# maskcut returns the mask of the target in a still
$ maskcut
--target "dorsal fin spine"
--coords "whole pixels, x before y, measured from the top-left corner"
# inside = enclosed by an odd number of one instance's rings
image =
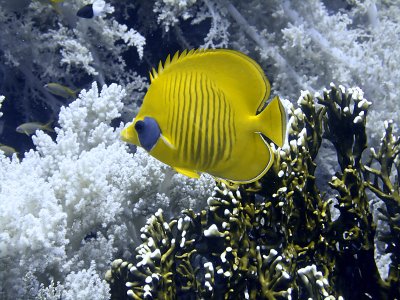
[[[186,49],[182,51],[180,57],[179,55],[179,59],[181,59],[187,56],[188,51],[186,50],[188,49]]]
[[[161,59],[158,66],[158,72],[157,70],[158,74],[161,74],[164,68],[163,67]]]
[[[168,67],[170,64],[170,55],[168,55],[165,61],[164,65],[164,69]]]
[[[171,64],[176,62],[178,59],[179,55],[179,51],[177,51],[174,55],[171,61]]]
[[[172,59],[170,55],[168,55],[163,65],[161,59],[158,66],[158,70],[152,67],[152,71],[150,73],[150,78],[151,82],[157,78],[163,71],[171,65],[184,58],[198,53],[202,53],[208,51],[205,49],[193,49],[189,50],[189,51],[186,49],[181,52],[177,51],[173,56]],[[207,50],[211,51],[213,50]]]

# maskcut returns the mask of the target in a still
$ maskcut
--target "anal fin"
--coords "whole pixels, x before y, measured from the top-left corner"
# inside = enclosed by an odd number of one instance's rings
[[[195,172],[197,171],[181,168],[173,167],[178,173],[182,174],[191,178],[198,178],[200,177],[199,173]]]

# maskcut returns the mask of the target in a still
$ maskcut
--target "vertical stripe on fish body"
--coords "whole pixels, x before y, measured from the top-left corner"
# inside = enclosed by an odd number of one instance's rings
[[[180,145],[174,159],[181,159],[186,163],[181,167],[186,168],[194,167],[195,170],[204,170],[216,165],[220,162],[224,163],[230,156],[232,152],[232,147],[236,139],[235,132],[234,113],[230,105],[225,98],[225,94],[216,87],[215,83],[208,79],[206,75],[199,72],[190,72],[168,76],[163,86],[163,92],[167,117],[166,127],[164,133],[174,145]]]
[[[168,57],[164,65],[160,64],[157,72],[154,68],[150,75],[151,83],[140,110],[133,123],[122,132],[123,139],[138,146],[145,141],[150,154],[184,174],[195,178],[199,172],[206,172],[216,177],[236,182],[245,183],[257,180],[269,169],[273,161],[273,154],[265,138],[266,137],[280,146],[284,143],[286,128],[286,115],[279,98],[275,97],[265,109],[261,110],[270,92],[270,85],[261,68],[252,59],[237,51],[220,49],[220,50],[200,50],[175,54],[172,60]],[[152,133],[137,132],[135,123],[143,121],[144,127],[151,123]],[[147,136],[152,136],[149,143]]]

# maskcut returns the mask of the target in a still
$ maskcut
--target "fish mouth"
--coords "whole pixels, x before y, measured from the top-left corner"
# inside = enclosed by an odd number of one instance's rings
[[[132,122],[122,130],[120,134],[122,142],[123,141],[131,144],[138,145],[139,145],[138,140],[137,134],[134,127],[134,122]]]
[[[121,140],[125,142],[130,142],[129,136],[128,133],[128,128],[126,128],[122,130],[120,136],[121,134]]]

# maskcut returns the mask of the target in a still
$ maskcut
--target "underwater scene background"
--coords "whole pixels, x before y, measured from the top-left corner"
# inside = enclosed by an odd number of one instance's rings
[[[0,269],[0,299],[400,299],[400,142],[398,131],[400,103],[398,96],[400,81],[400,6],[397,0],[280,1],[192,0],[95,0],[0,0]],[[269,172],[255,183],[230,187],[204,172],[199,179],[188,178],[152,157],[141,147],[130,146],[120,140],[120,131],[137,115],[150,82],[148,73],[170,54],[198,48],[230,48],[246,54],[260,65],[271,84],[271,98],[279,95],[288,113],[287,142],[281,147],[271,144],[275,159]]]

